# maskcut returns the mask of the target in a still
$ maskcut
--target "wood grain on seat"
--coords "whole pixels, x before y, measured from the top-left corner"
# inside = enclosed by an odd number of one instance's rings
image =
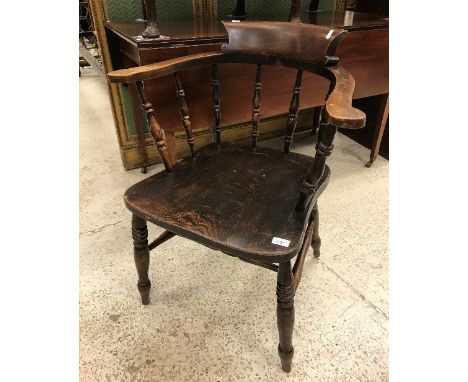
[[[316,202],[311,203],[310,208],[301,213],[295,212],[295,207],[306,169],[312,164],[313,158],[295,153],[285,154],[279,150],[257,147],[255,153],[249,145],[225,143],[218,147],[214,144],[207,146],[200,151],[195,158],[187,157],[174,166],[174,171],[170,173],[163,171],[140,182],[129,188],[125,194],[125,203],[130,210],[152,222],[179,235],[233,255],[271,262],[285,261],[295,256],[300,250],[312,207]],[[327,166],[314,197],[315,201],[325,187],[329,177],[329,170]],[[274,236],[291,241],[289,248],[271,243]]]

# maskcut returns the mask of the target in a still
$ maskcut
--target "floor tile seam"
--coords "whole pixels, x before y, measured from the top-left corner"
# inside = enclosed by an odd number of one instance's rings
[[[113,223],[107,224],[97,228],[90,230],[82,232],[79,234],[80,238],[82,236],[90,236],[97,233],[101,232],[103,230],[108,227],[115,226],[131,219],[131,217],[128,217],[124,219]]]
[[[338,278],[354,293],[363,301],[377,313],[382,316],[387,320],[389,319],[388,315],[384,312],[376,305],[371,301],[360,291],[356,288],[348,281],[344,278],[332,268],[329,266],[324,262],[323,263],[324,267],[331,272]]]

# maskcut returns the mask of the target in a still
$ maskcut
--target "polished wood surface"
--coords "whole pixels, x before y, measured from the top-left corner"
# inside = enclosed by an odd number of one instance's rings
[[[215,143],[200,149],[195,161],[188,157],[174,165],[172,174],[164,172],[154,175],[132,186],[125,194],[125,204],[131,211],[176,234],[231,254],[261,261],[278,262],[290,259],[297,255],[301,247],[312,206],[303,212],[293,213],[302,184],[302,176],[313,163],[313,158],[301,154],[291,153],[286,156],[278,150],[257,147],[256,152],[252,151],[251,146],[228,143],[223,143],[219,148]],[[314,199],[318,198],[328,182],[329,170],[327,166],[319,181]],[[280,237],[291,241],[288,248],[272,244],[272,237]]]
[[[286,31],[284,28],[284,22],[251,22],[247,21],[242,23],[228,22],[223,22],[228,32],[229,44],[224,44],[221,48],[223,52],[230,53],[253,53],[265,55],[265,56],[272,55],[279,58],[285,58],[321,64],[326,64],[337,48],[347,33],[343,29],[326,27],[311,25],[300,23],[291,23]],[[280,40],[277,39],[281,35]]]

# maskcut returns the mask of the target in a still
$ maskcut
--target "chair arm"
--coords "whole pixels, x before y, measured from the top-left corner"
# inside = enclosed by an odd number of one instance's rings
[[[325,108],[329,123],[339,128],[350,129],[358,129],[364,127],[366,120],[366,115],[361,111],[352,107],[352,100],[355,84],[354,77],[339,65],[338,66],[326,68],[331,72],[334,77],[334,87],[326,102],[326,106]]]
[[[208,53],[203,53],[185,56],[159,62],[153,64],[149,64],[132,68],[116,70],[108,73],[107,76],[111,83],[129,83],[148,80],[165,76],[170,74],[188,69],[196,65],[203,65],[218,62],[220,57],[224,55],[222,52],[206,52]]]

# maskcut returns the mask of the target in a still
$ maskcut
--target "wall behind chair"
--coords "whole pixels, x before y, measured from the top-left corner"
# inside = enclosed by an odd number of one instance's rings
[[[141,0],[105,0],[107,16],[110,20],[117,21],[125,21],[130,22],[142,17],[143,13]],[[266,18],[280,15],[286,17],[288,16],[291,3],[289,0],[246,0],[246,9],[248,14],[252,17]],[[193,13],[193,5],[192,0],[156,0],[158,15],[161,19],[184,19],[191,18]],[[218,0],[217,7],[217,14],[221,17],[225,17],[232,12],[236,4],[236,0]],[[336,0],[320,0],[318,9],[323,10],[334,10]],[[301,0],[301,9],[308,9],[310,0]]]

